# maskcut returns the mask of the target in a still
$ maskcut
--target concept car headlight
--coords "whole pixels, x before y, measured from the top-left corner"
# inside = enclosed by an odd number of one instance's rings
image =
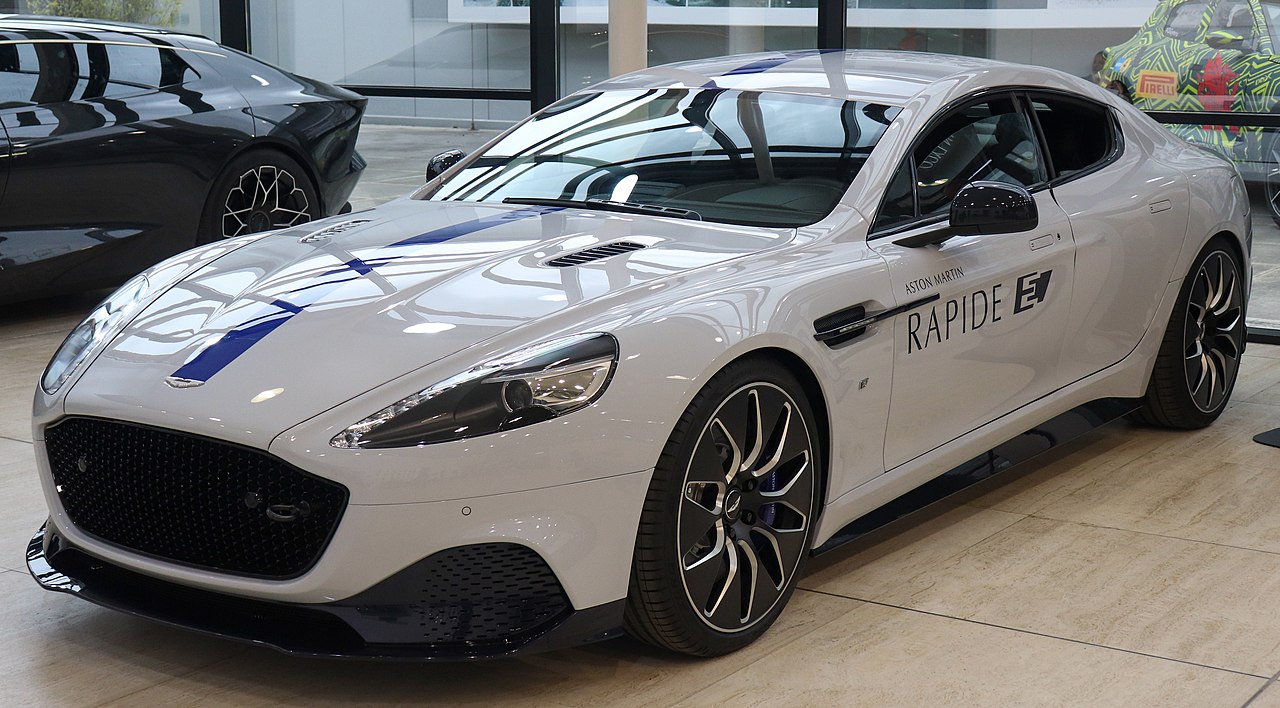
[[[78,326],[65,339],[46,368],[41,380],[41,390],[50,395],[55,394],[85,360],[96,345],[116,332],[128,319],[137,308],[152,292],[151,284],[145,273],[134,277],[105,300]]]
[[[588,406],[604,392],[618,360],[618,345],[613,336],[603,333],[587,333],[544,342],[488,361],[401,400],[352,425],[331,440],[331,445],[340,448],[384,448],[418,446],[479,436],[512,429],[564,415]]]

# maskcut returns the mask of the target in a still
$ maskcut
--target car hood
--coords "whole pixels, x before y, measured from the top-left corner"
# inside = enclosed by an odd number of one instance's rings
[[[530,322],[652,280],[787,244],[795,232],[581,210],[405,200],[375,209],[269,235],[221,257],[183,279],[146,307],[100,354],[67,395],[65,412],[101,415],[206,433],[261,448],[289,427],[397,377]],[[582,263],[585,249],[615,244],[634,249]],[[575,264],[558,267],[547,262],[568,255]]]

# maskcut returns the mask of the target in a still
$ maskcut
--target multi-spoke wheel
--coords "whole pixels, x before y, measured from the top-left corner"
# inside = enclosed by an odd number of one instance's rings
[[[1135,415],[1139,421],[1174,428],[1197,428],[1210,424],[1225,408],[1237,377],[1245,340],[1245,286],[1239,260],[1229,243],[1216,237],[1202,251],[1183,286],[1160,350],[1142,409]]]
[[[201,229],[201,241],[206,242],[303,224],[321,215],[316,191],[303,168],[285,155],[271,151],[254,151],[241,156],[226,167],[211,191]]]
[[[1263,164],[1263,185],[1269,213],[1276,225],[1280,227],[1280,132],[1271,132],[1264,137]]]
[[[712,379],[691,404],[674,431],[657,466],[646,502],[637,545],[626,623],[633,634],[660,646],[697,655],[719,655],[745,645],[768,628],[789,598],[808,552],[820,486],[821,461],[809,405],[795,377],[771,362],[755,359],[736,363]]]

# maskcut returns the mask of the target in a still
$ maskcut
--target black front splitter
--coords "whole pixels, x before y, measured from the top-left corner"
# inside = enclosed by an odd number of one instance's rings
[[[43,527],[29,542],[26,565],[37,582],[47,590],[70,594],[101,606],[174,626],[224,638],[266,646],[292,655],[333,658],[422,661],[459,661],[498,658],[570,647],[620,636],[625,599],[577,611],[570,609],[538,629],[500,641],[425,644],[399,640],[412,638],[415,627],[404,607],[385,603],[388,592],[412,583],[414,566],[347,601],[321,604],[292,604],[235,596],[179,585],[130,571],[71,546],[65,538]],[[376,597],[381,601],[374,606],[361,601],[362,597]]]

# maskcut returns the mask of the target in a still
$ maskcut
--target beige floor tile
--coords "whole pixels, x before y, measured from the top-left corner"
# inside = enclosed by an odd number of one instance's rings
[[[1094,481],[1077,491],[1042,508],[1037,516],[1280,553],[1280,514],[1275,513],[1280,494],[1280,450],[1249,442],[1236,444],[1240,459],[1258,461],[1237,463],[1218,460],[1208,463],[1199,456],[1172,457],[1161,455],[1147,456],[1108,473],[1090,475]]]
[[[877,605],[865,605],[792,645],[791,651],[771,655],[693,695],[683,705],[907,706],[1239,706],[1264,684],[1263,679]]]
[[[447,665],[398,665],[297,659],[255,649],[218,665],[130,696],[115,705],[213,706],[340,705],[363,702],[385,705],[434,703],[456,705],[667,706],[757,660],[783,650],[860,606],[861,602],[800,591],[776,624],[760,641],[739,652],[712,660],[686,658],[656,650],[629,639],[505,661]]]
[[[1275,385],[1280,382],[1280,358],[1265,356],[1253,356],[1250,351],[1243,359],[1241,363],[1239,378],[1233,391],[1233,400],[1243,401]]]
[[[25,572],[25,551],[28,541],[47,517],[47,508],[41,492],[33,455],[33,446],[29,443],[0,439],[0,567]]]
[[[1273,611],[1280,592],[1280,555],[1045,519],[1027,518],[907,582],[910,599],[902,604],[921,610],[1265,676],[1280,670],[1280,614]]]
[[[123,697],[172,678],[194,672],[243,650],[230,642],[184,632],[94,606],[74,598],[40,589],[28,574],[7,572],[0,574],[0,592],[6,600],[0,607],[0,625],[4,632],[0,647],[0,706],[88,706]]]
[[[1272,345],[1253,343],[1249,343],[1246,347],[1246,357],[1251,357],[1274,358],[1280,359],[1280,345]]]
[[[1280,683],[1271,683],[1257,697],[1254,701],[1248,704],[1248,708],[1280,708]]]
[[[807,573],[800,581],[800,587],[862,599],[892,601],[907,581],[919,573],[951,557],[1020,520],[1024,516],[999,511],[947,504],[943,502],[914,515],[904,518],[810,562]]]
[[[980,483],[954,497],[958,501],[973,506],[1020,514],[1030,514],[1089,483],[1091,471],[1104,472],[1118,468],[1143,455],[1151,446],[1134,437],[1135,427],[1123,422],[1116,422],[1087,434],[1072,442],[1037,457]]]

